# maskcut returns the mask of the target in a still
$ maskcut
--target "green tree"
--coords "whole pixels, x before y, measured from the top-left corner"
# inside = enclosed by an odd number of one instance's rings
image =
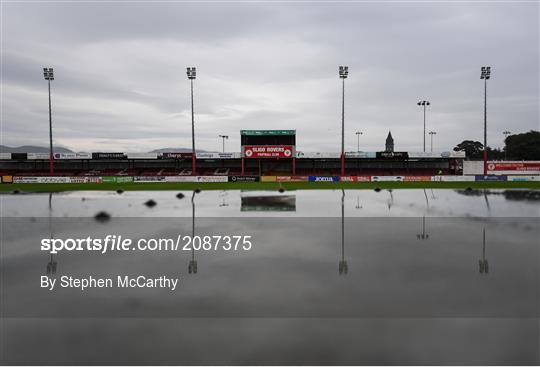
[[[452,149],[456,151],[464,151],[468,159],[477,159],[482,158],[483,154],[483,144],[477,141],[469,140],[465,140]]]
[[[505,150],[506,150],[508,159],[521,160],[540,160],[540,132],[532,130],[528,132],[519,134],[509,135],[505,140]]]

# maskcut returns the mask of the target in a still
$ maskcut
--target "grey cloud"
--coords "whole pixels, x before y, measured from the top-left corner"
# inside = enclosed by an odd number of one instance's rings
[[[381,149],[388,130],[392,130],[398,150],[421,150],[421,112],[416,105],[417,99],[429,99],[428,130],[437,130],[436,147],[440,150],[448,150],[464,138],[482,139],[482,87],[479,77],[479,67],[490,63],[495,73],[489,83],[489,140],[494,147],[502,145],[502,131],[508,129],[516,132],[538,129],[539,27],[537,3],[312,3],[222,3],[12,3],[4,4],[2,61],[3,95],[2,144],[14,145],[46,143],[47,132],[46,86],[41,74],[41,66],[54,66],[57,76],[52,88],[56,138],[73,150],[102,150],[117,141],[129,150],[151,149],[169,145],[190,144],[189,84],[185,76],[185,66],[196,65],[200,73],[195,83],[195,106],[199,148],[210,150],[219,148],[218,134],[230,134],[229,149],[239,149],[239,128],[289,128],[298,130],[298,149],[309,151],[338,151],[340,135],[340,84],[336,70],[339,64],[348,64],[352,73],[346,83],[346,148],[356,149],[355,131],[362,130],[361,149],[370,150]]]

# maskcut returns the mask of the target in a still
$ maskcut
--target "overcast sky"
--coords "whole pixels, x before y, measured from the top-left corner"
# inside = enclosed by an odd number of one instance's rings
[[[189,86],[184,67],[196,65],[198,73],[195,85],[196,140],[200,149],[221,150],[220,134],[230,135],[227,151],[239,151],[239,129],[297,129],[297,150],[331,152],[340,150],[341,108],[341,86],[337,66],[348,65],[351,73],[346,82],[346,150],[356,150],[356,131],[362,131],[360,150],[383,150],[386,135],[391,129],[398,152],[422,150],[422,111],[416,101],[426,99],[432,103],[427,112],[427,130],[437,131],[434,141],[435,151],[448,150],[464,139],[483,139],[483,84],[479,77],[481,65],[492,65],[493,78],[488,82],[488,145],[502,146],[503,131],[522,132],[539,128],[539,6],[537,2],[455,2],[421,2],[291,3],[281,2],[229,3],[60,2],[2,3],[2,145],[48,145],[47,86],[42,74],[42,66],[54,67],[56,77],[52,84],[54,143],[78,151],[146,151],[161,147],[191,147],[191,123]]]

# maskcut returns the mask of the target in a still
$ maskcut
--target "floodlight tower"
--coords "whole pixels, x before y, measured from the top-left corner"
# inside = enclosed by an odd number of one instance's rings
[[[434,131],[429,131],[430,139],[430,151],[433,152],[433,135],[434,135],[438,134]]]
[[[196,79],[196,68],[194,67],[187,67],[187,76],[190,81],[191,85],[191,106],[192,128],[192,175],[196,175],[196,157],[195,144],[194,121],[194,111],[193,88],[193,80]]]
[[[344,176],[345,174],[345,169],[344,134],[344,104],[345,84],[345,80],[348,76],[348,66],[339,66],[339,76],[342,80],[342,129],[341,133],[342,137],[341,142],[341,175]]]
[[[431,102],[424,100],[417,102],[418,107],[419,106],[423,106],[423,152],[427,151],[426,150],[426,106],[429,106]]]
[[[43,68],[44,77],[48,84],[48,90],[49,112],[49,132],[50,154],[49,158],[50,164],[50,176],[53,176],[54,172],[54,164],[53,149],[52,126],[52,122],[51,99],[51,82],[54,78],[53,68]]]
[[[505,149],[505,162],[507,159],[507,154],[506,143],[506,139],[511,133],[510,131],[506,130],[504,131],[503,131],[505,146],[504,151]]]
[[[482,66],[481,69],[481,80],[484,80],[484,145],[483,158],[484,162],[483,166],[484,176],[488,175],[487,174],[487,160],[488,156],[487,149],[487,80],[490,79],[491,71],[491,66]]]
[[[357,137],[357,152],[361,151],[360,150],[359,148],[360,144],[360,135],[363,135],[363,132],[359,131],[358,131],[355,133]]]
[[[229,136],[227,135],[219,135],[220,138],[222,138],[222,143],[223,149],[222,147],[223,154],[225,151],[225,140],[229,138]]]

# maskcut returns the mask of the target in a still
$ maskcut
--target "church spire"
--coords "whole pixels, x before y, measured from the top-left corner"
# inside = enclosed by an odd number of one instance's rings
[[[392,136],[391,132],[390,130],[386,139],[385,150],[387,152],[393,152],[394,150],[394,140]]]

